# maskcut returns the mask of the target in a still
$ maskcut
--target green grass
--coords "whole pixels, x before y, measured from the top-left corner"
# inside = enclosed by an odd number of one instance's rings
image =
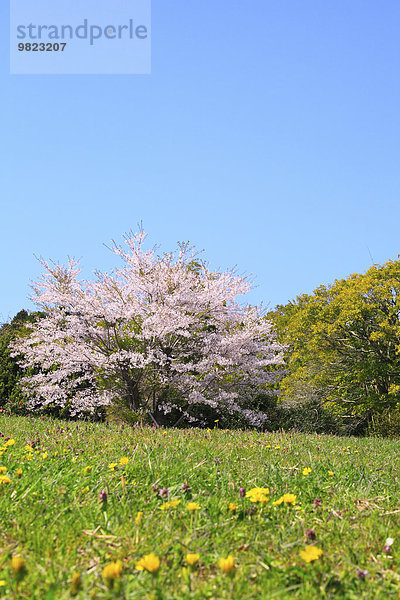
[[[399,441],[372,438],[362,439],[288,433],[280,434],[235,431],[136,429],[111,425],[64,422],[40,418],[0,417],[0,447],[8,436],[15,440],[2,454],[0,461],[12,483],[0,484],[1,549],[0,564],[0,597],[10,599],[64,600],[74,597],[71,582],[74,573],[80,573],[82,588],[75,598],[178,599],[233,599],[400,598],[400,480]],[[268,503],[255,503],[239,496],[239,488],[249,489],[260,486],[270,488]],[[135,569],[140,558],[154,551],[161,561],[157,575]],[[122,561],[122,572],[110,590],[103,577],[103,567],[116,560]],[[324,552],[319,559],[306,563],[299,553],[312,543]],[[169,500],[181,500],[178,505],[162,511],[164,500],[152,485],[170,489]],[[233,574],[225,574],[218,565],[219,558],[233,555],[236,567]],[[12,572],[11,557],[24,557],[27,571]],[[296,494],[296,504],[272,504],[285,493]],[[188,552],[201,555],[193,569],[185,568],[185,557]],[[192,513],[185,508],[192,501],[201,507]],[[106,490],[107,503],[99,502],[99,491]],[[383,549],[388,537],[395,539],[388,552]],[[316,540],[307,539],[306,530],[314,530]],[[121,457],[129,457],[128,465],[119,465]],[[33,454],[26,449],[27,442],[34,443]],[[236,511],[228,510],[229,502],[237,505]],[[303,475],[303,468],[311,468],[309,475]],[[139,512],[144,513],[139,524],[136,519]],[[191,490],[181,491],[185,482]],[[110,463],[118,463],[114,470],[109,468]]]

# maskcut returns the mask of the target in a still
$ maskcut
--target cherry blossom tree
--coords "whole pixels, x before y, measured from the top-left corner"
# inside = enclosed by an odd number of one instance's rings
[[[145,411],[152,415],[157,410],[169,411],[175,407],[183,414],[190,417],[192,406],[207,405],[217,410],[240,413],[251,425],[262,425],[266,415],[248,408],[255,393],[266,392],[279,375],[279,366],[283,361],[283,347],[275,339],[271,324],[265,317],[262,307],[239,304],[237,298],[251,290],[249,279],[235,275],[235,271],[214,272],[187,243],[178,244],[176,252],[158,255],[157,248],[146,250],[144,242],[146,233],[125,235],[123,246],[113,243],[111,250],[122,260],[123,266],[110,273],[96,272],[94,281],[80,281],[79,263],[73,259],[63,266],[42,261],[44,271],[40,280],[33,285],[33,300],[46,315],[32,325],[30,334],[14,342],[14,354],[19,356],[22,367],[36,368],[35,374],[24,378],[23,387],[32,409],[41,408],[47,405],[70,406],[71,414],[79,415],[95,412],[97,408],[122,400],[129,409],[136,412]]]

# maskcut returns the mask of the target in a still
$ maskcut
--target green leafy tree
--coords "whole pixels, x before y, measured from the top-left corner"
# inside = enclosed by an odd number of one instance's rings
[[[36,318],[35,314],[30,315],[27,311],[21,310],[13,319],[10,323],[3,324],[0,328],[0,407],[10,403],[14,406],[19,406],[24,404],[24,400],[18,384],[25,372],[18,366],[17,361],[11,354],[10,344],[17,336],[22,335],[28,323],[33,322]]]
[[[335,281],[333,285],[319,287],[310,295],[304,294],[283,306],[279,306],[268,315],[274,322],[278,332],[279,341],[287,344],[286,359],[288,367],[288,373],[281,383],[283,398],[295,400],[307,400],[314,399],[328,403],[337,411],[348,416],[382,410],[398,406],[400,397],[400,260],[373,266],[364,274],[354,274],[345,279]]]

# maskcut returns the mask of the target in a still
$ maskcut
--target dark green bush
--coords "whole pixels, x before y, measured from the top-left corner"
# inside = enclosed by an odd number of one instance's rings
[[[379,414],[372,415],[369,425],[368,432],[371,435],[375,435],[381,437],[393,438],[400,437],[400,407],[392,409],[388,409]]]
[[[33,320],[34,317],[30,315],[27,311],[21,310],[13,319],[10,323],[5,323],[0,328],[0,406],[4,408],[7,404],[7,408],[18,414],[25,414],[26,401],[19,386],[19,382],[25,372],[18,366],[16,358],[11,356],[10,344],[23,330],[28,322]]]

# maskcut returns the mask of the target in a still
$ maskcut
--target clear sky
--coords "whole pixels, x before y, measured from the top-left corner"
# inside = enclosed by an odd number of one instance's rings
[[[0,182],[1,214],[0,320],[4,321],[22,308],[29,308],[29,280],[39,277],[40,267],[34,255],[62,261],[71,256],[82,258],[85,278],[95,269],[111,269],[115,259],[103,245],[142,222],[152,241],[168,251],[179,240],[189,240],[202,249],[212,266],[226,268],[237,265],[240,272],[254,273],[257,285],[248,300],[274,306],[320,285],[397,257],[400,250],[400,1],[338,0],[241,1],[237,0],[152,0],[152,75],[9,75],[9,12],[6,0],[0,3]]]

